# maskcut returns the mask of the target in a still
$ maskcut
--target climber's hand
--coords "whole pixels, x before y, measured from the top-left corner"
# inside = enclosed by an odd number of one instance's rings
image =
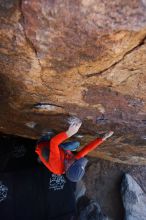
[[[81,120],[77,120],[79,121],[75,121],[74,123],[70,124],[70,125],[66,133],[67,133],[67,136],[70,137],[78,132],[78,131],[82,124]]]
[[[107,138],[111,137],[114,133],[115,132],[111,131],[107,133],[106,133],[102,139],[105,141]]]

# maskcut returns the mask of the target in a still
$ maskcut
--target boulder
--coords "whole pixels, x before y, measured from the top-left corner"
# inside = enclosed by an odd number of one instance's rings
[[[122,195],[123,202],[125,210],[125,219],[128,220],[145,220],[146,218],[146,194],[142,189],[131,175],[127,174],[126,174],[124,178],[123,178],[121,191]]]
[[[0,112],[0,130],[2,133],[13,134],[34,139],[38,138],[41,134],[47,131],[54,130],[57,132],[64,130],[67,126],[66,120],[69,115],[75,115],[79,117],[84,121],[81,132],[84,140],[80,143],[85,144],[95,136],[99,136],[105,131],[112,129],[115,131],[115,138],[97,152],[91,155],[117,162],[129,164],[146,164],[146,139],[145,135],[146,127],[146,88],[145,84],[146,80],[146,45],[145,41],[146,37],[146,5],[144,0],[115,1],[87,0],[70,1],[60,0],[53,1],[49,0],[0,0],[0,99],[1,103]]]

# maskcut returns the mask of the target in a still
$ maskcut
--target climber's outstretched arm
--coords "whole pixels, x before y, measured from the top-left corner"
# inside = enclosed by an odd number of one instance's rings
[[[101,138],[99,138],[95,139],[95,140],[91,142],[87,145],[80,151],[74,156],[76,157],[74,158],[79,159],[85,156],[91,151],[98,147],[100,144],[104,142],[105,141]]]
[[[113,131],[109,131],[111,132],[106,133],[104,137],[102,138],[98,138],[91,142],[87,145],[80,151],[74,156],[76,157],[74,158],[79,159],[87,155],[88,153],[96,148],[108,138],[112,136],[114,132]]]

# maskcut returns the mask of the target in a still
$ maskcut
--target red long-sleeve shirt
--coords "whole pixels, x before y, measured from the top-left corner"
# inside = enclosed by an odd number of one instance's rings
[[[50,140],[51,141],[45,142],[45,146],[47,145],[50,150],[49,160],[47,162],[42,155],[42,149],[44,146],[44,142],[38,144],[36,149],[35,152],[39,155],[40,159],[45,166],[52,172],[59,175],[63,174],[65,171],[64,163],[65,159],[71,159],[74,157],[75,159],[79,159],[83,157],[93,150],[102,143],[103,143],[103,139],[102,138],[98,138],[91,142],[87,145],[75,155],[70,152],[70,155],[65,153],[65,151],[60,147],[59,146],[61,143],[67,139],[68,139],[66,132],[61,132]]]

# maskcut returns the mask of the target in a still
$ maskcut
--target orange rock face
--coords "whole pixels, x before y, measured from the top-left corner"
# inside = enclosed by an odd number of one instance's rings
[[[132,164],[146,164],[146,69],[146,5],[145,1],[133,0],[113,1],[89,0],[68,1],[62,0],[55,1],[49,0],[0,0],[0,99],[1,103],[0,112],[0,131],[4,133],[9,133],[32,138],[36,138],[43,132],[52,129],[58,132],[67,128],[66,118],[70,115],[75,115],[79,117],[83,120],[83,124],[81,132],[84,136],[80,142],[87,143],[89,139],[102,132],[111,129],[115,130],[115,137],[97,151],[92,152],[92,156],[97,156],[114,161],[122,162]]]

